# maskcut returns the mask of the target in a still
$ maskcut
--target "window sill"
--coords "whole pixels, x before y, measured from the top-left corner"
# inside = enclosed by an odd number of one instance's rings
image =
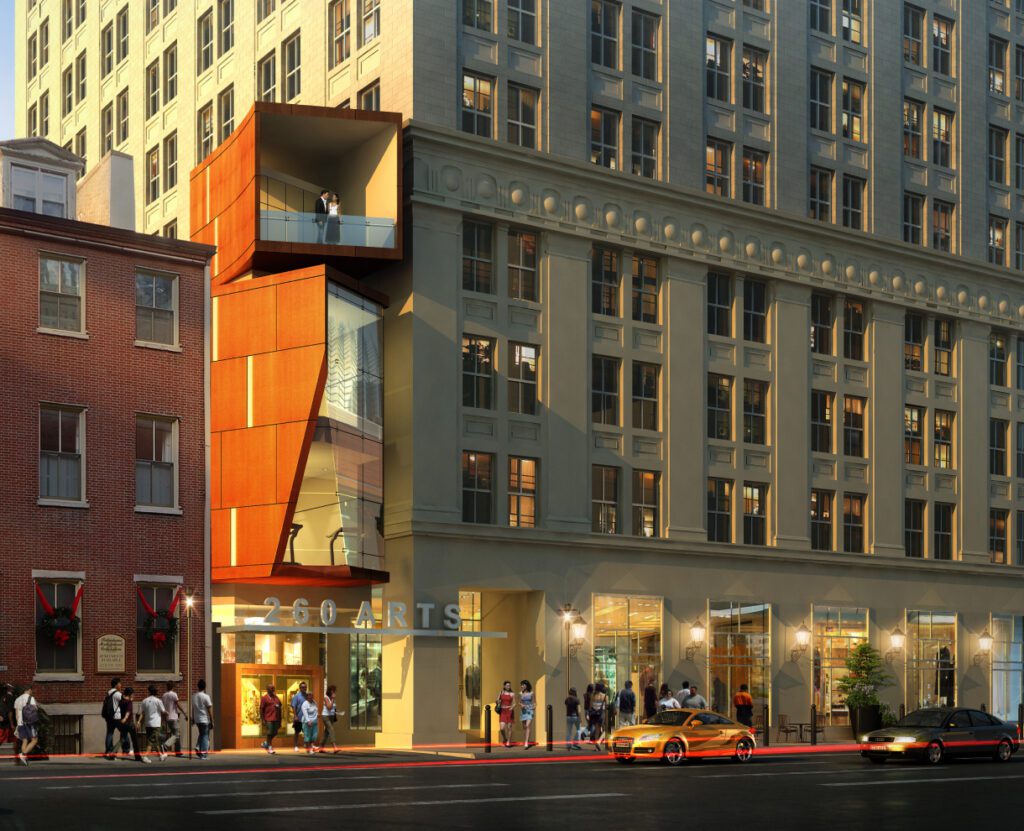
[[[174,672],[167,672],[163,673],[159,672],[139,672],[134,677],[134,682],[163,682],[172,681],[179,682],[183,680],[181,674]]]
[[[63,330],[39,326],[36,330],[37,333],[49,335],[59,336],[83,340],[88,340],[89,336],[87,332],[78,332],[67,330]]]
[[[135,513],[160,515],[183,516],[183,510],[180,506],[176,507],[142,506],[136,505],[134,509]]]
[[[91,506],[88,501],[78,501],[54,499],[41,498],[37,500],[37,506],[52,507],[58,507],[82,509],[87,509]]]
[[[33,682],[84,682],[85,678],[83,673],[48,673],[40,674],[38,673],[33,675]]]
[[[164,344],[139,340],[135,340],[134,344],[136,347],[170,352],[181,353],[183,350],[180,345]]]

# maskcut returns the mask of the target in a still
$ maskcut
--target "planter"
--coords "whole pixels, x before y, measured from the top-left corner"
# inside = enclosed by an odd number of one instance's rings
[[[851,726],[854,738],[857,739],[863,734],[882,728],[881,705],[870,705],[853,708],[850,711]]]

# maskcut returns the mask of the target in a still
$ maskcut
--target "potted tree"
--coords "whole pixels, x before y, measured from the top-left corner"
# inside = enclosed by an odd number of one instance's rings
[[[861,643],[852,650],[846,659],[847,676],[837,680],[837,689],[843,694],[850,716],[853,733],[855,739],[862,734],[882,727],[882,705],[878,694],[880,689],[892,685],[894,679],[885,669],[883,659],[880,652],[867,643]]]

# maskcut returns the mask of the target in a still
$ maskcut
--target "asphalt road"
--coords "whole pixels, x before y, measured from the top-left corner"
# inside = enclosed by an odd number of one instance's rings
[[[743,765],[719,760],[687,763],[677,769],[655,764],[622,765],[588,752],[572,759],[518,756],[503,750],[487,760],[437,760],[429,757],[373,755],[308,758],[286,754],[244,765],[215,760],[143,765],[125,762],[0,768],[0,829],[14,831],[45,829],[105,831],[133,828],[202,831],[360,828],[375,831],[416,828],[459,829],[614,829],[654,831],[661,828],[726,829],[869,829],[981,827],[1020,827],[1024,772],[1024,751],[1007,765],[983,760],[952,761],[933,768],[907,763],[872,764],[852,754],[761,757]]]

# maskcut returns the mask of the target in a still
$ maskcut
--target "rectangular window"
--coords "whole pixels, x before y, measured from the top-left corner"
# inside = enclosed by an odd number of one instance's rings
[[[76,103],[80,103],[85,100],[87,93],[87,77],[86,73],[87,67],[87,56],[84,50],[78,57],[75,62],[76,96]]]
[[[923,371],[924,318],[920,315],[908,313],[905,316],[904,357],[905,370]]]
[[[1007,564],[1007,535],[1008,511],[1000,509],[990,509],[989,516],[989,544],[990,562],[997,564]]]
[[[651,81],[657,80],[658,68],[659,17],[642,11],[632,10],[631,42],[632,47],[631,56],[631,64],[632,74]]]
[[[953,519],[954,505],[949,503],[940,503],[936,502],[933,506],[933,529],[934,533],[933,558],[939,560],[953,560]]]
[[[359,109],[366,111],[380,111],[380,82],[376,81],[371,84],[359,92],[358,103]]]
[[[75,148],[75,154],[81,157],[84,163],[86,162],[87,146],[87,137],[86,128],[83,127],[76,135],[74,140]],[[82,173],[78,173],[78,178],[81,178]]]
[[[827,35],[832,35],[832,0],[810,0],[809,6],[810,16],[809,25],[811,30]]]
[[[863,13],[862,8],[863,0],[842,0],[842,16],[841,23],[843,40],[855,44],[863,44]]]
[[[162,231],[162,236],[168,239],[178,239],[177,228],[177,220],[173,220],[166,224]]]
[[[731,502],[732,482],[729,480],[709,478],[707,485],[707,537],[709,542],[731,542],[732,538],[731,527]]]
[[[652,257],[634,254],[632,258],[632,320],[647,323],[657,323],[659,318],[658,313],[658,260]]]
[[[1017,101],[1024,101],[1024,45],[1017,44],[1014,51],[1015,61],[1014,96]]]
[[[469,73],[463,73],[462,113],[462,130],[475,135],[490,138],[492,134],[493,108],[493,80]]]
[[[592,469],[592,532],[607,534],[615,534],[619,532],[617,517],[619,468],[611,467],[595,465]]]
[[[922,65],[922,48],[924,21],[924,11],[904,2],[903,11],[903,55],[904,61],[918,66]]]
[[[119,145],[127,141],[129,133],[129,111],[128,107],[129,103],[128,89],[124,89],[118,96],[116,101],[117,109],[117,142]]]
[[[659,380],[659,367],[654,364],[632,361],[632,428],[655,431],[659,429],[659,407],[658,402]]]
[[[38,136],[38,109],[35,103],[28,108],[28,136]]]
[[[508,281],[510,298],[524,301],[538,302],[537,258],[537,237],[535,233],[522,230],[513,229],[508,232]],[[482,227],[490,231],[490,226],[483,225]]]
[[[731,54],[732,44],[730,40],[714,35],[708,34],[706,38],[706,94],[708,98],[726,103],[731,102]]]
[[[1004,387],[1008,385],[1008,351],[1007,336],[999,332],[995,332],[990,335],[989,342],[989,385]]]
[[[1006,184],[1006,169],[1007,131],[997,127],[989,126],[988,133],[988,180],[993,183],[1000,184]]]
[[[485,293],[493,293],[492,284],[493,263],[492,246],[492,225],[464,220],[462,228],[462,285],[464,290]]]
[[[145,32],[148,34],[158,27],[160,15],[160,0],[147,0],[145,18]]]
[[[1015,362],[1016,374],[1016,388],[1019,390],[1024,390],[1024,337],[1018,336],[1016,340],[1016,358]]]
[[[158,112],[160,105],[160,84],[159,61],[153,61],[146,69],[146,118],[148,119],[154,116]]]
[[[988,44],[988,88],[990,93],[1001,95],[1006,95],[1006,76],[1007,42],[989,35]]]
[[[592,295],[592,313],[617,317],[619,313],[619,288],[620,282],[619,253],[613,249],[593,247],[591,257]]]
[[[732,377],[710,373],[707,377],[707,427],[706,434],[708,438],[728,441],[732,440],[732,417],[731,413],[732,393]]]
[[[634,116],[632,120],[631,167],[633,174],[650,178],[657,178],[658,168],[659,123]]]
[[[136,485],[136,506],[149,507],[176,508],[177,504],[175,467],[177,459],[175,436],[177,426],[175,419],[146,415],[136,415],[135,481]]]
[[[213,13],[211,9],[197,20],[197,75],[201,75],[212,66],[214,54]]]
[[[812,219],[825,222],[832,222],[832,170],[811,166],[809,176],[808,201],[808,216]]]
[[[283,51],[284,75],[284,101],[291,102],[301,94],[301,33],[296,33],[285,41],[282,47]]]
[[[768,53],[763,50],[744,46],[742,56],[743,90],[743,108],[759,113],[766,113],[766,92],[765,77],[768,60]]]
[[[137,585],[139,594],[136,598],[136,620],[137,634],[136,639],[137,669],[140,674],[148,672],[177,673],[177,658],[179,650],[174,642],[166,642],[162,648],[157,647],[147,631],[147,626],[162,626],[167,622],[160,619],[159,612],[170,608],[180,587],[169,584],[156,586]],[[158,613],[158,618],[153,620],[145,605]],[[137,692],[136,701],[143,696]],[[181,607],[180,603],[175,612]]]
[[[80,261],[43,255],[40,259],[40,305],[39,324],[42,328],[80,333],[84,331],[83,309],[84,285],[83,275],[84,263]]]
[[[197,164],[202,162],[212,152],[214,144],[213,115],[213,105],[211,103],[200,109],[197,115]]]
[[[932,247],[939,251],[952,252],[953,204],[935,199],[932,204]]]
[[[745,341],[760,343],[766,343],[767,295],[765,282],[751,279],[745,279],[743,285],[743,336]]]
[[[922,159],[922,123],[923,105],[919,102],[904,98],[903,105],[903,155],[909,158]]]
[[[114,43],[113,22],[102,29],[100,38],[101,52],[101,78],[107,77],[113,69],[114,63]]]
[[[920,245],[922,241],[922,232],[924,197],[904,191],[903,202],[903,241],[910,244]]]
[[[538,519],[538,474],[539,462],[533,458],[509,456],[508,511],[508,522],[510,527],[536,527]]]
[[[351,0],[334,0],[329,9],[330,42],[331,46],[329,67],[333,68],[347,61],[351,55]]]
[[[493,454],[473,451],[462,451],[462,522],[485,524],[492,524],[493,504]]]
[[[172,345],[177,344],[176,291],[175,278],[169,275],[138,271],[135,276],[136,340],[148,343]]]
[[[657,471],[634,470],[632,480],[632,532],[634,536],[653,538],[660,536],[659,508],[660,486],[660,475]]]
[[[766,173],[768,153],[745,147],[743,151],[742,190],[742,198],[744,202],[762,206],[766,204]]]
[[[159,198],[160,192],[160,175],[159,148],[153,148],[146,153],[146,204],[151,204]]]
[[[532,45],[536,44],[537,17],[536,0],[507,0],[507,12],[508,16],[507,25],[508,37],[513,40]]]
[[[766,544],[767,484],[743,483],[743,542],[747,545],[762,546]]]
[[[42,676],[52,673],[81,673],[81,628],[82,606],[79,591],[82,584],[74,580],[40,579],[35,581],[35,588],[38,592],[34,599],[35,671]],[[51,633],[39,625],[50,614],[49,610],[74,609],[78,624],[77,631],[63,630],[68,638],[59,645]]]
[[[999,419],[990,419],[989,442],[989,469],[990,475],[1007,476],[1007,422]]]
[[[620,364],[618,359],[604,356],[594,355],[592,359],[592,379],[591,383],[592,401],[592,423],[597,424],[615,426],[619,424],[619,386]]]
[[[951,362],[953,343],[953,321],[937,317],[934,327],[934,370],[937,374],[947,376],[951,375]]]
[[[1024,134],[1016,133],[1014,141],[1014,187],[1019,190],[1024,189]]]
[[[768,386],[767,382],[750,379],[743,379],[743,424],[744,442],[750,444],[765,445],[767,433],[766,426],[766,419],[768,392]]]
[[[117,42],[116,47],[116,58],[118,64],[127,58],[129,45],[129,14],[127,5],[118,12],[116,19]]]
[[[508,120],[507,140],[515,145],[535,150],[537,144],[538,92],[533,89],[509,83],[508,88]]]
[[[858,142],[865,142],[864,117],[864,94],[865,88],[864,84],[844,78],[842,84],[843,101],[842,124],[842,137]]]
[[[866,182],[861,178],[844,174],[842,182],[843,188],[842,222],[845,227],[857,230],[864,230],[864,198]]]
[[[866,505],[866,496],[858,494],[844,494],[843,501],[843,551],[849,553],[864,553],[864,536]]]
[[[380,7],[380,0],[361,0],[362,4],[362,44],[365,45],[377,38],[381,32]]]
[[[104,155],[112,149],[114,144],[113,104],[107,104],[101,112],[101,154]]]
[[[62,43],[66,42],[72,36],[74,29],[74,5],[73,0],[62,0],[62,14],[61,21]]]
[[[952,168],[952,149],[953,113],[942,110],[938,108],[933,108],[932,115],[932,163],[947,168]]]
[[[17,210],[38,213],[48,216],[65,218],[67,211],[67,199],[68,185],[64,175],[12,163],[9,169],[11,175],[10,192],[13,197],[13,207]]]
[[[1019,478],[1024,478],[1024,422],[1017,422],[1015,425],[1016,438],[1015,451],[1015,475]]]
[[[936,410],[934,416],[933,444],[934,448],[934,463],[936,467],[943,469],[950,469],[954,468],[953,459],[953,440],[954,412]]]
[[[41,405],[39,419],[39,449],[40,455],[39,478],[39,499],[79,502],[85,501],[84,411],[79,408],[54,405]]]
[[[833,394],[827,391],[811,390],[811,452],[828,453],[833,453],[832,438],[832,414]]]
[[[462,366],[463,406],[484,409],[494,409],[494,339],[469,335],[462,335]]]
[[[924,465],[923,448],[923,434],[925,415],[925,411],[922,407],[906,405],[904,409],[904,463],[910,465]]]
[[[508,392],[510,412],[531,415],[537,415],[538,363],[539,348],[535,345],[509,342]]]
[[[947,77],[952,75],[952,56],[951,58],[954,21],[933,14],[932,23],[932,70]]]
[[[610,110],[594,107],[591,111],[591,123],[590,154],[592,163],[612,169],[619,169],[619,156],[618,152],[619,136],[619,113]]]
[[[848,395],[844,395],[844,455],[851,457],[863,458],[865,454],[865,441],[864,434],[866,399]]]
[[[707,334],[725,337],[731,337],[731,281],[729,275],[713,272],[709,272],[707,276]]]
[[[832,117],[831,113],[832,99],[832,74],[821,69],[811,68],[810,73],[810,128],[828,133],[832,133]]]
[[[605,0],[591,0],[591,60],[593,64],[611,69],[618,69],[618,48],[620,7],[618,3]]]
[[[811,297],[811,331],[810,348],[813,353],[829,355],[833,354],[833,319],[832,298],[827,295],[815,293]]]
[[[708,138],[706,145],[705,176],[705,192],[726,197],[731,195],[730,179],[731,157],[731,144],[717,139]]]
[[[49,92],[45,91],[40,95],[39,102],[39,120],[40,130],[39,135],[45,138],[48,138],[49,128]]]
[[[218,0],[218,57],[225,54],[234,46],[234,0]]]
[[[988,229],[988,259],[990,263],[1001,266],[1006,266],[1006,233],[1007,219],[990,215]]]
[[[905,556],[909,557],[920,558],[924,557],[924,501],[908,499],[905,501],[904,522],[904,540]]]
[[[234,129],[234,91],[232,85],[218,95],[218,143],[222,143],[230,136]]]
[[[865,321],[864,306],[862,302],[845,299],[844,304],[844,355],[846,359],[860,361],[864,360],[864,343]]]
[[[833,550],[833,519],[832,515],[833,501],[833,492],[812,489],[810,497],[810,522],[811,546],[812,550],[829,551]]]
[[[257,69],[257,97],[259,101],[272,102],[276,101],[276,52],[271,52],[258,62]]]

